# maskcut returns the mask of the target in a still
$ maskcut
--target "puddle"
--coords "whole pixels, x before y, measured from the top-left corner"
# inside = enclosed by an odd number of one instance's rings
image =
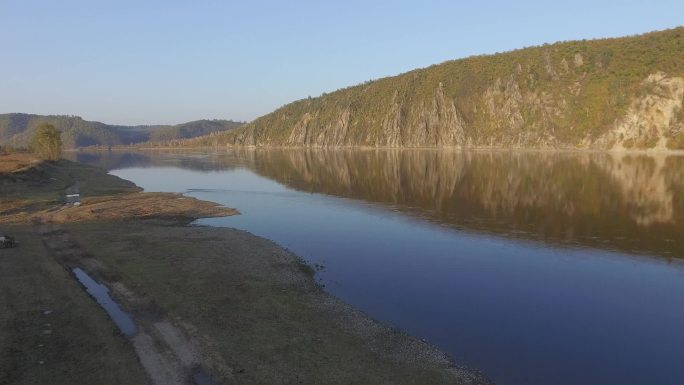
[[[137,332],[137,327],[131,316],[122,310],[118,304],[110,297],[108,288],[104,285],[100,284],[90,277],[86,272],[79,268],[74,268],[72,271],[81,284],[85,287],[87,291],[101,306],[108,314],[120,330],[122,334],[129,338],[134,336]]]
[[[193,383],[196,385],[220,385],[212,379],[210,375],[205,372],[201,370],[195,370],[192,375]]]

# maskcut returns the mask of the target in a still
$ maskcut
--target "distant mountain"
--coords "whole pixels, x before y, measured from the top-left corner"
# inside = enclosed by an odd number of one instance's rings
[[[212,145],[298,146],[315,147],[343,146],[398,147],[437,147],[448,146],[631,149],[667,148],[684,149],[684,26],[674,29],[621,38],[564,42],[491,55],[478,56],[452,61],[343,89],[317,97],[293,102],[238,129],[221,134],[184,141],[187,146]]]
[[[12,113],[8,114],[0,114],[0,144],[8,144],[14,146],[25,146],[37,126],[46,122],[55,125],[62,133],[62,138],[66,148],[83,147],[97,145],[126,145],[147,142],[167,142],[175,140],[191,138],[203,135],[230,130],[240,126],[244,123],[227,120],[201,120],[175,125],[128,126],[110,125],[99,122],[84,120],[77,116],[34,115],[19,113]]]

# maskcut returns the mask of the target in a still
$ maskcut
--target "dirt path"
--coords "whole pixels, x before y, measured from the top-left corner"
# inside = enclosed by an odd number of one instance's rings
[[[193,376],[199,373],[204,375],[201,350],[198,342],[189,337],[185,332],[168,320],[161,318],[149,301],[138,296],[119,282],[112,282],[107,279],[107,270],[75,241],[68,230],[57,224],[51,223],[47,214],[42,220],[36,222],[38,232],[47,248],[60,264],[70,271],[75,267],[81,267],[97,280],[106,285],[123,307],[131,312],[138,328],[137,334],[130,338],[139,359],[153,385],[175,385],[194,384]],[[51,213],[59,213],[58,209]]]

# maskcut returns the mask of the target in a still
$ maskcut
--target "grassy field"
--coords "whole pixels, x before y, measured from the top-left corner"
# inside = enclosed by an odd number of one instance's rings
[[[464,370],[452,368],[443,354],[426,344],[377,323],[327,295],[314,282],[311,269],[300,262],[298,258],[269,241],[238,230],[137,222],[115,223],[72,223],[67,227],[77,242],[102,264],[94,273],[104,279],[110,278],[131,290],[154,300],[153,308],[138,308],[136,312],[174,320],[193,338],[205,341],[203,355],[210,358],[206,366],[225,383],[256,384],[322,383],[327,384],[413,384],[480,383],[481,379]]]
[[[17,152],[19,153],[6,154],[0,155],[0,173],[7,173],[30,166],[40,161],[33,154],[29,153],[25,153]]]
[[[15,237],[20,246],[9,249],[0,249],[0,384],[146,384],[147,379],[131,345],[119,335],[115,326],[45,246],[37,226],[26,224],[0,224],[0,234],[9,234]],[[43,163],[29,153],[0,155],[0,218],[5,220],[12,211],[38,211],[60,204],[67,187],[77,185],[92,195],[119,193],[139,190],[135,185],[106,174],[102,170],[90,167],[80,167],[71,162]]]
[[[57,162],[38,162],[32,163],[32,167],[18,172],[11,172],[10,165],[7,172],[0,173],[0,198],[2,202],[21,200],[30,201],[34,203],[41,202],[45,204],[53,204],[63,202],[65,190],[72,186],[78,187],[82,196],[107,196],[124,193],[141,191],[141,189],[131,182],[122,179],[108,174],[101,169],[65,160],[61,160]],[[9,160],[13,155],[0,156],[0,164],[12,164]],[[15,167],[23,164],[14,162]]]
[[[56,385],[89,384],[146,384],[147,379],[131,345],[119,335],[114,325],[65,269],[52,257],[41,241],[41,237],[32,226],[3,226],[0,231],[13,234],[19,243],[19,247],[8,249],[0,249],[0,384],[52,384]]]

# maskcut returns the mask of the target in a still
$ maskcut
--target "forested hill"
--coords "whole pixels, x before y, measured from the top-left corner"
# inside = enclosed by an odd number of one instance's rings
[[[0,114],[0,144],[11,145],[17,147],[25,146],[37,126],[46,122],[55,125],[62,133],[62,137],[65,147],[70,148],[98,145],[123,145],[147,142],[166,142],[181,139],[185,139],[233,129],[242,125],[244,123],[227,120],[201,120],[175,125],[131,126],[110,125],[99,122],[88,121],[76,116],[35,115],[18,113]]]
[[[217,135],[184,141],[187,146],[208,145],[347,146],[428,147],[453,146],[472,146],[617,149],[626,148],[684,148],[684,27],[621,38],[564,42],[491,55],[469,57],[350,87],[317,97],[293,102],[238,129]]]

